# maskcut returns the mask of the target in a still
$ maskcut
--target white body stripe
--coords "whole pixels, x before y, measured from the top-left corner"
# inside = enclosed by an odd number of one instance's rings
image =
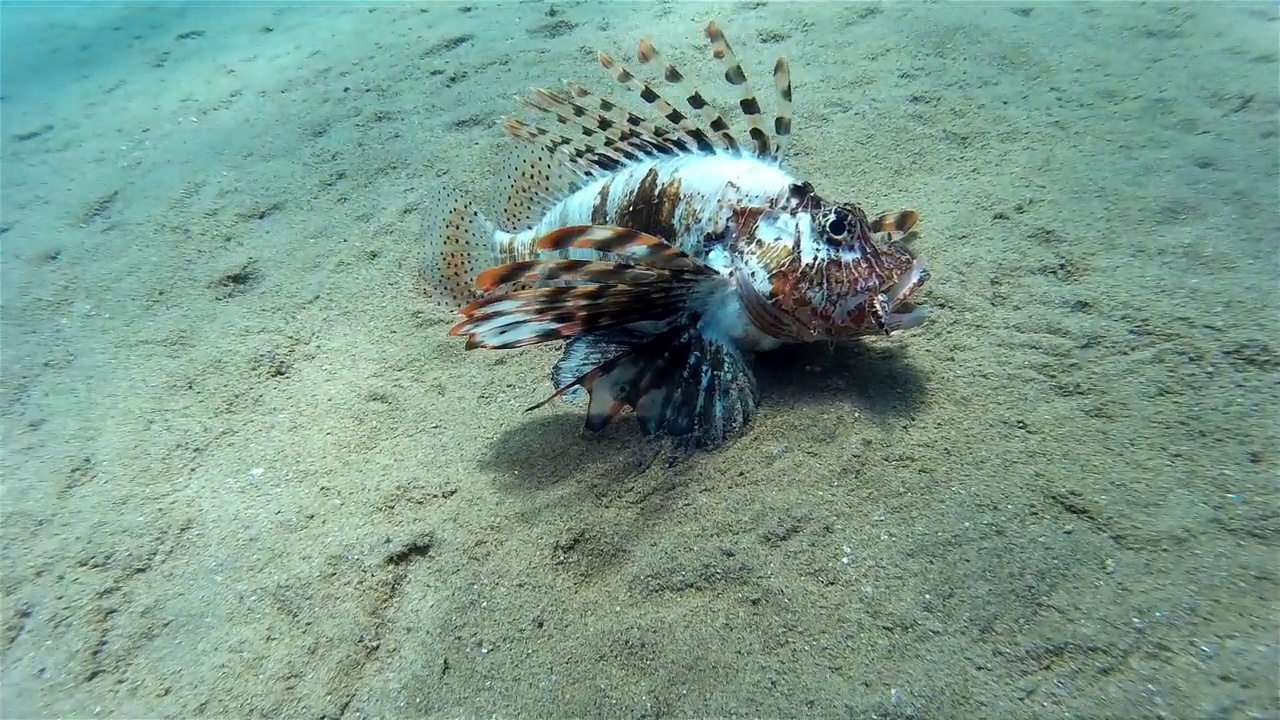
[[[532,243],[552,230],[571,225],[591,224],[596,203],[602,187],[610,182],[608,213],[614,216],[632,201],[647,175],[656,168],[660,188],[679,182],[681,198],[675,217],[681,236],[664,239],[686,252],[700,257],[701,239],[708,233],[717,234],[725,229],[731,206],[754,206],[770,204],[787,193],[796,180],[773,162],[736,154],[720,153],[712,155],[689,154],[643,161],[626,165],[614,172],[591,181],[553,206],[533,228],[516,234],[516,248],[526,257]],[[511,236],[500,232],[494,241],[501,241]]]
[[[735,269],[732,254],[719,246],[706,253],[702,248],[703,237],[720,235],[727,228],[733,207],[774,206],[789,193],[797,180],[772,161],[727,152],[714,154],[686,154],[629,164],[591,181],[550,208],[534,227],[513,235],[517,257],[532,257],[532,243],[547,233],[565,226],[592,224],[598,199],[604,185],[609,183],[608,216],[616,217],[633,202],[646,178],[656,169],[658,187],[663,188],[678,183],[681,192],[672,223],[677,229],[677,237],[662,238],[728,276]],[[739,346],[756,351],[777,348],[782,341],[760,331],[749,318],[736,291],[731,286],[710,299],[710,305],[702,321],[707,331],[736,342]],[[780,234],[793,236],[802,222],[791,216],[786,228],[776,228]],[[746,269],[753,283],[768,285],[759,268],[750,267]],[[512,240],[511,233],[496,232],[495,245]],[[591,258],[590,251],[570,251],[569,257]]]

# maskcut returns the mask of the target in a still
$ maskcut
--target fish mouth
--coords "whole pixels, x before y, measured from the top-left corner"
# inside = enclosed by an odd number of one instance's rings
[[[902,276],[895,285],[885,292],[887,306],[891,309],[884,321],[888,330],[893,331],[913,328],[922,324],[930,314],[930,308],[926,306],[918,306],[909,299],[931,276],[924,258],[916,258],[909,271]]]

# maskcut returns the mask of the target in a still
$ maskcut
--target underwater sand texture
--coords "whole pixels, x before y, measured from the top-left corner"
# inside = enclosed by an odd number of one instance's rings
[[[0,221],[3,383],[1,715],[131,717],[1106,717],[1259,718],[1277,715],[1277,495],[1278,293],[1277,12],[1274,5],[608,4],[575,2],[276,9],[3,9]],[[593,50],[629,57],[644,34],[710,93],[725,97],[700,29],[717,18],[762,91],[777,54],[793,61],[797,114],[791,166],[824,194],[880,210],[916,206],[934,277],[921,298],[937,309],[924,329],[844,347],[811,347],[762,359],[763,408],[749,434],[724,449],[669,467],[626,421],[598,437],[580,437],[581,408],[520,412],[546,393],[555,350],[468,354],[414,289],[425,190],[446,182],[482,195],[510,142],[498,125],[520,91],[571,79],[610,89]]]

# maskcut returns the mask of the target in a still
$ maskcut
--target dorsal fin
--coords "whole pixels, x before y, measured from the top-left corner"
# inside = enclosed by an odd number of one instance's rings
[[[719,26],[713,21],[706,26],[705,33],[711,43],[713,56],[722,62],[725,68],[725,80],[739,89],[739,106],[748,123],[755,155],[762,158],[774,156],[755,93],[740,63]]]
[[[716,147],[707,134],[660,94],[648,83],[637,78],[624,66],[620,64],[607,54],[600,51],[598,55],[600,63],[614,77],[615,81],[633,90],[662,117],[679,128],[681,133],[690,140],[697,151],[709,153],[715,151]]]
[[[789,63],[785,57],[779,57],[775,64],[774,73],[775,88],[778,95],[779,101],[774,124],[775,130],[774,157],[782,157],[788,144],[792,128],[792,87]]]
[[[664,143],[650,142],[639,132],[579,103],[571,97],[545,89],[536,89],[532,97],[523,99],[522,103],[527,107],[555,115],[561,124],[576,126],[588,142],[598,142],[612,152],[629,161],[636,161],[644,157],[653,157],[669,154],[674,149]]]
[[[625,159],[606,146],[588,144],[583,139],[578,139],[512,118],[504,120],[504,129],[512,136],[538,145],[553,153],[558,152],[564,155],[565,165],[584,179],[593,178],[599,174],[613,172],[625,164]]]
[[[497,222],[502,229],[513,233],[529,229],[536,225],[555,204],[579,188],[580,181],[569,173],[565,163],[551,150],[540,144],[520,143],[513,148],[504,165],[507,169],[504,180],[496,184],[495,206],[499,211]]]
[[[606,52],[597,54],[600,62],[617,83],[637,94],[651,110],[643,116],[576,83],[567,83],[568,92],[539,88],[521,101],[524,106],[556,118],[559,129],[508,118],[504,126],[509,134],[553,153],[581,179],[594,179],[630,163],[682,153],[743,152],[766,160],[779,157],[791,134],[791,70],[785,58],[780,58],[774,66],[774,80],[779,100],[771,134],[767,128],[757,99],[741,65],[720,28],[713,21],[706,29],[714,57],[723,63],[726,80],[737,88],[737,103],[748,124],[749,140],[735,135],[728,121],[681,71],[663,57],[650,40],[640,39],[637,54],[640,63],[659,66],[664,80],[697,117],[697,121],[678,108],[651,83],[638,78]]]
[[[663,154],[674,152],[682,148],[667,141],[672,131],[664,127],[656,125],[651,121],[619,105],[604,97],[597,96],[588,89],[576,83],[569,82],[565,83],[576,99],[594,98],[600,114],[615,121],[620,128],[624,126],[631,131],[628,141],[632,140],[651,145],[656,152]]]
[[[696,86],[691,85],[686,96],[686,103],[694,110],[700,113],[708,128],[717,135],[723,148],[732,151],[737,151],[739,144],[730,131],[729,125],[722,115],[710,105]],[[663,77],[666,82],[678,89],[685,85],[684,75],[672,64],[664,59],[655,46],[646,39],[640,39],[638,46],[638,58],[642,64],[659,63],[663,66]]]

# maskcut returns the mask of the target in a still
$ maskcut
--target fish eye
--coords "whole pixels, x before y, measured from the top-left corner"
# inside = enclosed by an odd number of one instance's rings
[[[826,228],[828,235],[835,239],[843,239],[849,232],[848,222],[842,213],[835,213],[827,219]]]

